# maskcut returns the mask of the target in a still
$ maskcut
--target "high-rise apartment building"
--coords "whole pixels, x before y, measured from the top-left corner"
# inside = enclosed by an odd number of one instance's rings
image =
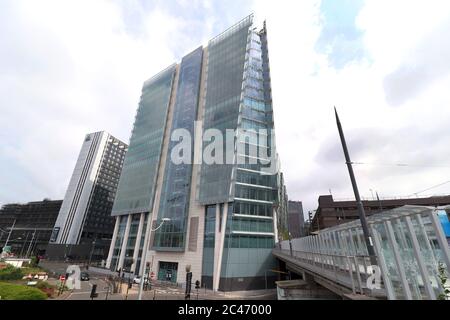
[[[128,145],[104,131],[86,135],[74,170],[53,230],[47,252],[50,259],[69,257],[82,259],[89,255],[94,259],[106,258],[112,236],[115,220],[111,216],[112,207],[124,159]]]
[[[106,266],[113,270],[124,269],[141,275],[151,273],[159,280],[185,283],[185,269],[190,268],[194,282],[199,279],[203,285],[218,290],[239,290],[265,288],[267,275],[269,286],[275,275],[269,271],[276,265],[271,251],[278,238],[278,221],[286,221],[287,199],[275,146],[273,116],[266,28],[257,29],[253,23],[253,16],[249,16],[208,42],[208,47],[200,47],[184,57],[179,64],[173,64],[144,83],[140,101],[112,212],[117,219]],[[146,263],[142,263],[142,256],[146,256]]]

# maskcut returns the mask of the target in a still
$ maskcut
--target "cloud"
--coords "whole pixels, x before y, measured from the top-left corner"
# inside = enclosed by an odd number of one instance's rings
[[[139,12],[144,22],[139,36],[129,33],[120,6],[108,1],[2,1],[0,13],[0,36],[2,43],[0,50],[0,107],[2,115],[0,122],[2,143],[0,147],[0,164],[5,170],[0,171],[0,179],[7,187],[0,190],[0,203],[37,200],[45,197],[62,198],[73,170],[85,133],[105,130],[127,142],[130,134],[142,84],[145,80],[175,61],[177,55],[173,43],[182,43],[186,47],[197,45],[202,33],[193,34],[188,38],[176,31],[185,24],[184,20],[159,9],[148,12]]]
[[[384,86],[387,102],[393,106],[399,106],[418,95],[427,87],[431,85],[437,80],[450,73],[450,65],[448,57],[450,56],[450,42],[443,40],[447,38],[450,30],[450,14],[448,19],[425,36],[415,48],[409,52],[404,63],[391,73],[386,76],[384,80]]]
[[[330,66],[335,68],[340,69],[349,63],[357,62],[367,57],[362,39],[364,34],[356,25],[356,18],[364,3],[362,0],[345,0],[341,1],[327,0],[322,0],[320,7],[321,15],[321,32],[316,44],[316,49],[319,53],[326,54],[329,62]]]
[[[353,160],[370,163],[409,163],[423,165],[415,167],[368,165],[354,166],[362,196],[371,197],[369,189],[377,190],[381,196],[407,195],[447,180],[448,168],[431,166],[449,164],[448,144],[450,140],[447,121],[450,115],[448,44],[445,40],[449,26],[450,4],[447,0],[411,1],[367,0],[337,7],[318,0],[277,2],[273,1],[145,1],[139,0],[55,1],[7,0],[0,3],[0,113],[0,168],[0,202],[40,200],[45,197],[62,198],[73,170],[84,135],[88,132],[105,130],[128,142],[143,82],[150,77],[253,11],[259,23],[267,20],[275,124],[278,149],[290,199],[304,201],[305,211],[316,209],[318,195],[331,193],[337,198],[349,198],[353,195],[336,129],[333,106],[337,106]],[[430,192],[450,193],[450,186],[446,185]],[[405,108],[391,108],[400,102]]]
[[[30,201],[50,197],[55,199],[63,197],[86,133],[105,130],[122,140],[128,142],[143,82],[201,44],[242,17],[243,13],[239,10],[227,12],[227,19],[219,13],[226,10],[227,5],[237,5],[239,1],[232,1],[225,4],[206,1],[179,1],[175,2],[130,0],[121,1],[53,0],[7,0],[0,3],[0,71],[0,137],[2,141],[0,145],[0,182],[0,204],[15,201]],[[248,13],[247,6],[242,4],[241,9]]]
[[[353,193],[345,164],[334,118],[333,106],[337,106],[349,146],[352,160],[370,163],[409,163],[423,165],[415,167],[368,165],[354,166],[362,197],[371,197],[369,189],[378,190],[380,196],[389,197],[404,196],[444,181],[449,172],[447,168],[431,166],[449,163],[447,152],[442,149],[450,139],[447,129],[446,119],[450,116],[448,88],[450,84],[450,76],[444,73],[425,86],[420,94],[408,100],[407,112],[401,108],[394,108],[386,101],[385,80],[388,75],[409,63],[412,52],[417,52],[423,38],[445,39],[441,34],[446,27],[440,27],[450,14],[449,1],[402,1],[367,0],[354,6],[337,6],[336,10],[323,11],[324,5],[333,8],[331,2],[288,2],[281,6],[275,3],[255,1],[255,12],[263,15],[268,21],[269,42],[275,124],[277,132],[277,145],[290,199],[304,201],[305,211],[316,209],[318,195],[328,194],[330,189],[335,198],[353,198]],[[431,190],[430,193],[449,193],[450,189],[447,185],[440,188]],[[402,84],[408,86],[410,81],[422,81],[416,77],[412,77]],[[341,53],[342,63],[333,58],[334,53]],[[444,56],[439,61],[448,66],[450,62]],[[335,19],[337,28],[332,26],[329,19]],[[364,52],[364,57],[356,55],[351,52]],[[435,47],[421,50],[427,52],[440,47]],[[338,50],[339,45],[348,50]],[[317,50],[321,46],[326,50]]]

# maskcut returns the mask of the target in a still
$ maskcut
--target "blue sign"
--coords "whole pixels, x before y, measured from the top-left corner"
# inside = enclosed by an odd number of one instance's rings
[[[449,238],[450,238],[450,223],[449,218],[445,210],[441,210],[438,212],[438,216],[444,231],[446,237]]]

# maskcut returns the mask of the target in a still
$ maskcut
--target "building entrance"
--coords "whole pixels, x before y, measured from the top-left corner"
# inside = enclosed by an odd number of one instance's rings
[[[158,280],[162,281],[166,281],[174,283],[178,282],[177,281],[177,275],[178,263],[160,261],[159,263]]]

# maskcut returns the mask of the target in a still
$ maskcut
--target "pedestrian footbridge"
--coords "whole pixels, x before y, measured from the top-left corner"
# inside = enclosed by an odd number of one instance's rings
[[[288,269],[314,281],[345,298],[353,299],[426,300],[445,299],[444,287],[450,288],[450,283],[444,279],[450,275],[450,257],[449,246],[438,216],[450,208],[450,206],[437,208],[417,206],[405,206],[373,215],[367,218],[371,240],[375,249],[376,257],[369,258],[364,240],[362,228],[359,220],[322,230],[316,235],[279,242],[273,252],[274,256],[285,262]]]

